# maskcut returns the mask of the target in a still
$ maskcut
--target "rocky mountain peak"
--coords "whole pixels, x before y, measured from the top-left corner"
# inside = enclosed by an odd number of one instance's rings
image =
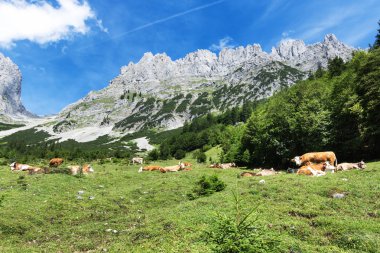
[[[0,53],[0,114],[10,117],[17,117],[32,116],[24,107],[21,102],[21,84],[22,78],[21,73],[17,65],[9,58]]]

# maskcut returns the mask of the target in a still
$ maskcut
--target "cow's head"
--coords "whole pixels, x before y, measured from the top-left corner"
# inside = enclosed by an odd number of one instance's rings
[[[366,167],[366,165],[364,161],[362,161],[358,163],[358,167],[361,169],[365,169]]]
[[[11,169],[12,171],[15,170],[16,166],[16,162],[14,162],[10,164]]]
[[[302,160],[300,156],[295,156],[297,157],[294,157],[291,161],[295,162],[297,166],[299,166],[303,163],[302,162],[301,160]]]
[[[326,161],[326,163],[325,161],[323,165],[326,172],[327,171],[335,172],[336,168],[332,165],[328,162],[330,161]]]
[[[94,170],[91,165],[88,165],[88,172],[93,173],[94,171]]]

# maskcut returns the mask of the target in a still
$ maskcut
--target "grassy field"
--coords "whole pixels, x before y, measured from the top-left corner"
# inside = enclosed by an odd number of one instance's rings
[[[145,172],[137,174],[138,166],[128,166],[126,162],[120,161],[116,163],[94,164],[95,173],[85,177],[76,177],[64,174],[26,175],[22,172],[11,172],[8,166],[0,166],[0,252],[196,252],[210,252],[210,245],[205,242],[205,231],[208,231],[219,213],[234,216],[233,191],[239,191],[245,211],[258,207],[252,218],[258,218],[257,224],[264,231],[271,232],[279,242],[280,252],[380,252],[380,162],[370,163],[365,171],[351,171],[328,175],[324,177],[308,177],[291,174],[282,174],[265,178],[265,184],[258,183],[262,178],[238,178],[241,169],[220,170],[207,168],[203,165],[194,165],[193,170],[174,173]],[[215,174],[227,184],[226,190],[191,201],[187,197],[201,176]],[[335,199],[330,196],[336,192],[347,194],[343,199]],[[158,164],[175,164],[177,161],[166,161]],[[82,199],[78,199],[78,191],[83,191]]]

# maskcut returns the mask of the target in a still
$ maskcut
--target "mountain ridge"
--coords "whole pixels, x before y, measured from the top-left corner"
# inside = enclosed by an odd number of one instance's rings
[[[290,86],[297,81],[306,78],[309,72],[313,72],[319,67],[326,68],[329,59],[339,57],[346,61],[350,59],[355,49],[342,43],[332,34],[327,34],[322,42],[307,45],[301,40],[288,39],[280,41],[277,47],[273,47],[270,53],[263,51],[260,45],[256,44],[223,49],[217,54],[205,49],[201,49],[187,54],[182,58],[173,61],[166,53],[154,54],[148,51],[137,63],[131,62],[127,65],[121,67],[119,75],[110,81],[108,86],[98,91],[91,91],[88,95],[74,103],[67,106],[58,115],[59,123],[55,125],[55,132],[59,133],[82,127],[89,123],[100,127],[114,125],[113,131],[132,132],[147,128],[154,127],[162,129],[171,129],[182,126],[184,122],[201,115],[202,111],[222,111],[222,105],[229,107],[239,105],[250,99],[257,100],[270,96],[279,89]],[[229,97],[234,89],[235,95],[241,93],[250,94],[237,98]],[[185,109],[177,108],[182,104]],[[184,97],[178,98],[182,93]],[[137,113],[142,111],[147,113]]]

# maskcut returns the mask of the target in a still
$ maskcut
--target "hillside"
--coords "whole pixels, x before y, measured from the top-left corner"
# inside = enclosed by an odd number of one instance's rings
[[[109,85],[102,90],[90,92],[87,96],[66,108],[58,115],[57,122],[47,131],[58,134],[91,125],[110,132],[135,132],[143,129],[156,128],[161,130],[178,128],[187,121],[212,111],[219,112],[231,107],[242,105],[246,101],[259,100],[270,96],[282,89],[290,86],[296,82],[305,78],[319,67],[326,67],[328,60],[338,56],[346,61],[350,58],[355,49],[342,43],[333,35],[326,35],[323,42],[310,45],[305,45],[303,41],[295,40],[287,40],[283,41],[269,53],[264,52],[258,44],[223,50],[217,55],[207,50],[200,50],[190,53],[183,58],[174,61],[165,54],[158,54],[146,53],[138,63],[132,63],[121,68],[120,75],[110,81]]]
[[[95,173],[86,177],[78,177],[62,174],[55,174],[24,176],[20,173],[11,173],[8,166],[0,166],[1,189],[0,194],[0,252],[38,252],[42,249],[48,251],[79,252],[211,252],[212,244],[207,244],[205,232],[209,232],[219,219],[217,214],[225,215],[235,220],[232,191],[239,191],[243,215],[257,207],[250,219],[258,230],[265,235],[264,242],[277,241],[277,252],[286,252],[357,253],[361,252],[376,253],[380,247],[378,223],[379,215],[379,205],[375,200],[379,198],[380,163],[370,163],[365,171],[353,171],[330,174],[324,177],[309,177],[292,174],[282,174],[265,178],[265,184],[258,183],[262,178],[236,178],[241,169],[221,170],[207,168],[203,165],[195,164],[192,171],[164,174],[157,172],[137,173],[138,167],[116,162],[94,165]],[[224,191],[194,200],[190,200],[185,196],[193,190],[196,181],[203,175],[216,175],[228,185]],[[345,197],[341,199],[332,198],[333,193],[344,193]],[[166,161],[158,164],[174,164],[178,161]],[[79,200],[77,191],[84,191]]]
[[[333,150],[339,159],[354,161],[380,158],[380,120],[379,116],[380,104],[380,48],[364,52],[358,52],[354,55],[352,60],[345,63],[340,57],[329,61],[327,70],[318,70],[306,80],[301,81],[289,88],[282,90],[271,97],[258,103],[246,103],[240,108],[234,108],[218,115],[209,114],[204,117],[199,118],[184,126],[182,130],[161,141],[161,148],[152,157],[164,159],[175,156],[178,160],[188,152],[198,149],[204,152],[214,146],[221,145],[222,149],[219,160],[223,162],[234,162],[244,165],[267,166],[283,169],[290,165],[289,160],[294,156],[313,151]]]

